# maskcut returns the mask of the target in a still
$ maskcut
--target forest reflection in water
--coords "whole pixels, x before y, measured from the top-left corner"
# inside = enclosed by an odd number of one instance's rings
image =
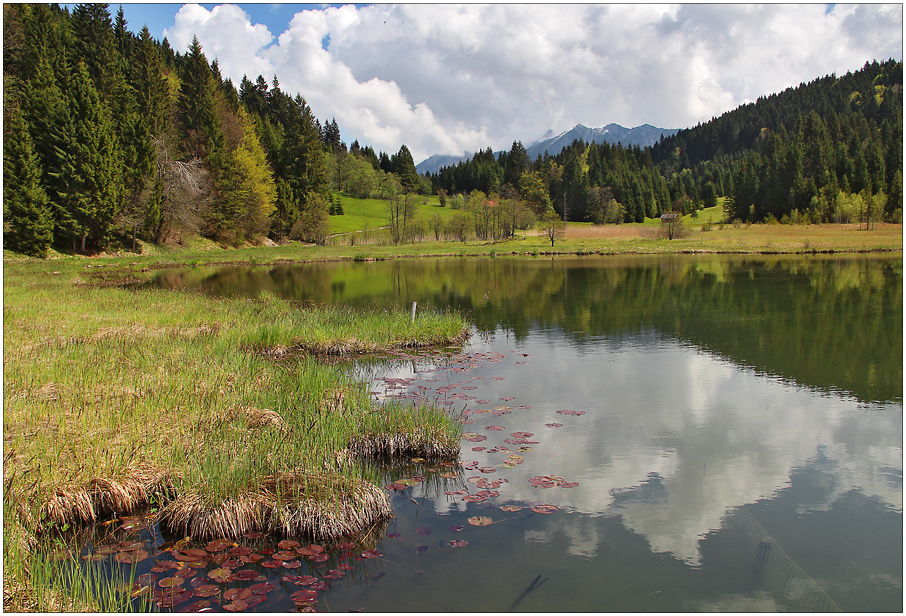
[[[331,590],[331,609],[355,608],[366,592],[369,610],[501,611],[541,572],[552,578],[521,599],[518,609],[537,611],[794,610],[901,611],[902,605],[902,261],[894,258],[812,257],[672,257],[666,258],[527,259],[407,261],[168,271],[159,276],[159,285],[200,287],[210,293],[254,295],[264,291],[302,300],[367,305],[431,304],[466,311],[477,331],[455,363],[421,358],[376,366],[372,386],[381,395],[420,396],[463,412],[465,432],[485,438],[462,442],[463,477],[449,485],[428,481],[392,496],[396,517],[381,548],[400,569],[381,581]],[[467,477],[502,480],[496,497],[477,504],[446,493],[469,488]],[[425,537],[426,530],[468,539],[468,549],[450,551]],[[572,487],[539,487],[541,476],[558,477]],[[531,434],[527,448],[505,444],[512,434]],[[489,516],[495,523],[485,528],[469,527],[468,517]],[[530,512],[539,502],[559,508],[553,516]],[[515,451],[523,460],[516,466],[505,461]],[[390,381],[405,386],[381,390]]]

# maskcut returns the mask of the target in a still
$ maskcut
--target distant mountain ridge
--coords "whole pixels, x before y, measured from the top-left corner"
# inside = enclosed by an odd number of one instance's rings
[[[526,150],[533,161],[539,154],[543,156],[545,152],[555,155],[578,138],[588,143],[600,143],[605,142],[613,144],[620,143],[624,146],[648,146],[656,144],[662,135],[666,138],[674,135],[681,129],[665,129],[646,124],[632,128],[626,128],[616,123],[612,123],[600,128],[590,128],[580,124],[556,136],[533,142]],[[435,173],[443,167],[453,165],[471,158],[472,154],[465,151],[462,156],[448,155],[433,155],[415,166],[419,174]],[[496,156],[501,152],[495,152]]]

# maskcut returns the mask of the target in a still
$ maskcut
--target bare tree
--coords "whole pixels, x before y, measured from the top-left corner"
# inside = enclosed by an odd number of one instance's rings
[[[686,234],[682,219],[682,213],[675,211],[671,211],[664,213],[661,217],[661,231],[663,236],[670,240],[684,237]]]
[[[210,197],[209,175],[202,161],[197,157],[187,161],[181,161],[172,156],[167,143],[162,138],[155,141],[156,159],[156,176],[155,187],[160,209],[159,220],[155,235],[158,242],[165,240],[172,231],[186,231],[197,234],[202,225]]]
[[[541,227],[551,242],[551,246],[553,247],[556,239],[563,237],[565,232],[565,223],[556,213],[553,209],[549,209],[545,213],[540,222]]]

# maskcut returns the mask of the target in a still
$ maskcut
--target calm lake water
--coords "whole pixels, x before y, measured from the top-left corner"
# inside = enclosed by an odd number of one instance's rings
[[[379,544],[380,558],[357,561],[339,554],[320,568],[305,562],[290,575],[321,575],[341,561],[356,564],[320,594],[318,609],[333,611],[715,611],[902,611],[902,425],[902,258],[689,256],[652,258],[500,259],[406,260],[268,267],[192,268],[160,272],[154,284],[229,295],[268,292],[299,299],[360,305],[445,306],[465,312],[474,324],[472,340],[444,357],[407,356],[358,366],[377,398],[418,396],[445,406],[463,418],[462,471],[456,480],[417,466],[386,472],[387,483],[416,476],[410,487],[391,493],[395,514]],[[278,588],[250,611],[292,610],[289,595],[304,587],[282,579],[286,571],[256,568]]]

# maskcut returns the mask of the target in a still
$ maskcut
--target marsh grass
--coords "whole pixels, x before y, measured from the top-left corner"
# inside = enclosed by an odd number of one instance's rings
[[[364,530],[391,513],[385,494],[369,482],[360,464],[338,455],[363,434],[379,437],[375,417],[384,413],[372,403],[366,388],[343,365],[330,365],[309,353],[364,352],[459,341],[467,323],[458,315],[422,310],[413,323],[407,310],[368,312],[303,305],[267,295],[258,299],[216,299],[190,293],[91,286],[83,261],[7,263],[4,279],[4,502],[10,517],[30,535],[45,536],[53,529],[92,522],[149,507],[159,508],[162,523],[193,536],[234,535],[253,529],[332,538]],[[382,425],[389,430],[423,425],[429,410],[394,409]],[[87,597],[102,591],[90,573],[83,579],[49,568],[46,574]],[[44,567],[37,552],[4,550],[6,572]],[[58,606],[42,589],[35,590],[33,576],[26,605]],[[443,438],[443,421],[431,414],[433,435]],[[43,577],[39,582],[50,594],[55,588]],[[295,351],[276,362],[281,348]],[[449,420],[446,428],[454,434],[458,425]]]

